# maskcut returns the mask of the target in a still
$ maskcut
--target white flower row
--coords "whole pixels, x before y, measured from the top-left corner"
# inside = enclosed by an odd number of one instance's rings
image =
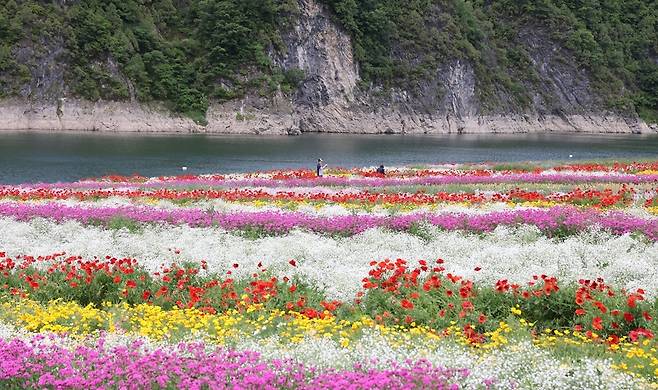
[[[270,359],[290,359],[303,363],[313,362],[322,367],[335,367],[349,369],[356,364],[371,365],[381,369],[389,367],[390,362],[418,361],[423,358],[437,366],[453,368],[467,368],[470,374],[465,381],[464,388],[473,389],[484,388],[483,383],[490,383],[490,389],[508,389],[512,388],[533,389],[634,389],[642,387],[640,382],[629,375],[617,371],[611,367],[611,362],[603,359],[577,358],[560,358],[532,344],[529,340],[513,341],[508,345],[486,353],[475,351],[449,340],[429,341],[425,339],[408,341],[399,346],[393,346],[380,334],[374,330],[366,330],[362,336],[347,348],[343,348],[331,339],[307,338],[300,343],[290,344],[281,343],[275,335],[265,340],[249,339],[237,344],[238,349],[255,350]]]
[[[444,232],[428,227],[423,238],[406,233],[398,233],[375,229],[347,238],[334,238],[296,230],[283,236],[248,239],[217,228],[192,228],[188,226],[149,225],[134,234],[126,230],[110,230],[69,221],[60,224],[44,219],[20,222],[7,218],[0,218],[0,250],[14,256],[21,254],[46,255],[62,251],[89,258],[96,256],[134,257],[150,272],[156,272],[163,263],[206,260],[210,272],[221,273],[231,270],[234,277],[247,277],[257,270],[258,262],[278,276],[295,276],[325,290],[330,297],[343,300],[352,299],[360,289],[362,279],[368,275],[370,261],[401,258],[414,262],[420,259],[431,261],[442,258],[448,271],[491,286],[500,279],[521,283],[531,280],[532,276],[544,274],[558,277],[562,282],[602,277],[609,283],[630,289],[643,288],[653,295],[658,294],[658,243],[652,243],[626,235],[618,236],[595,230],[578,234],[562,240],[545,238],[535,227],[525,226],[517,228],[499,227],[492,233],[480,235],[457,232]],[[288,262],[293,258],[298,266],[292,267]],[[237,269],[232,268],[233,263],[240,264]]]
[[[525,209],[534,207],[513,206],[500,202],[485,203],[481,205],[471,206],[460,204],[437,204],[434,208],[427,206],[420,206],[408,209],[393,206],[387,207],[376,205],[368,209],[362,208],[356,205],[352,206],[335,203],[329,203],[316,206],[308,204],[301,204],[293,210],[289,209],[283,209],[273,202],[249,203],[232,202],[219,199],[200,200],[183,205],[178,204],[168,200],[146,201],[136,201],[128,198],[118,197],[110,197],[91,202],[74,199],[39,201],[33,203],[58,203],[70,206],[90,208],[134,206],[148,206],[168,209],[191,208],[229,213],[268,211],[293,211],[320,216],[328,217],[354,215],[375,215],[386,216],[394,214],[404,214],[428,211],[447,213],[482,214],[494,211],[502,211],[516,209]],[[649,215],[646,211],[638,207],[637,211]]]

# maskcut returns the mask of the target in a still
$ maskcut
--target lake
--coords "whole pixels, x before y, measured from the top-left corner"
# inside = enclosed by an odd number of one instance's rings
[[[382,163],[388,166],[454,162],[481,162],[563,160],[581,160],[600,158],[658,158],[658,135],[569,135],[559,134],[523,135],[454,135],[436,136],[307,134],[296,137],[182,135],[166,135],[36,132],[0,132],[0,183],[45,182],[69,181],[115,173],[125,175],[135,173],[147,176],[184,174],[181,167],[186,166],[188,174],[239,172],[280,168],[314,168],[316,159],[320,157],[330,166],[357,167],[378,165]]]

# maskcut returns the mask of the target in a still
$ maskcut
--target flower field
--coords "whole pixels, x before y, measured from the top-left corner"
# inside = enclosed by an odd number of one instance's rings
[[[400,388],[481,389],[641,389],[658,387],[658,162],[625,163],[457,165],[389,169],[385,177],[369,169],[331,169],[322,179],[305,170],[172,177],[110,176],[67,183],[0,186],[0,388],[184,388],[395,389]]]

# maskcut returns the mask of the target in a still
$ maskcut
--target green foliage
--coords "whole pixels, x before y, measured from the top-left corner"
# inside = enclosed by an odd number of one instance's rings
[[[29,82],[35,65],[18,59],[19,50],[32,49],[31,57],[44,56],[59,45],[64,45],[60,61],[66,62],[67,82],[74,94],[89,99],[162,101],[171,109],[204,123],[209,101],[227,101],[253,91],[265,96],[278,91],[291,95],[305,76],[297,68],[285,71],[272,64],[269,53],[286,51],[281,34],[291,27],[299,16],[298,2],[294,0],[94,0],[71,2],[46,2],[35,0],[8,0],[0,4],[0,94],[16,94],[22,83]],[[554,56],[588,71],[592,84],[609,108],[626,113],[634,110],[647,120],[655,122],[658,117],[658,7],[655,0],[497,0],[412,0],[405,2],[389,0],[321,0],[333,13],[335,18],[352,37],[354,55],[359,64],[364,87],[399,87],[419,94],[421,82],[444,72],[458,60],[471,66],[476,75],[478,96],[484,110],[522,110],[532,104],[530,89],[541,81],[529,52],[532,44],[522,39],[522,31],[529,31],[543,42],[549,39],[561,49]],[[508,101],[501,96],[512,97],[512,107],[500,107]]]
[[[116,216],[112,218],[107,222],[107,227],[110,229],[117,230],[126,229],[132,233],[141,231],[141,225],[137,221],[124,217]]]
[[[409,226],[408,233],[413,235],[426,242],[430,242],[433,238],[432,229],[431,225],[425,223],[419,222],[414,222]]]
[[[505,163],[497,164],[493,165],[491,169],[495,171],[516,171],[531,172],[538,168],[536,166],[530,163],[526,163],[520,162],[522,163]]]
[[[285,93],[287,91],[292,91],[296,89],[301,83],[305,78],[305,73],[303,70],[294,68],[288,70],[283,73],[283,78],[280,84]]]
[[[412,87],[425,77],[434,75],[441,65],[460,59],[468,60],[476,73],[479,97],[485,109],[500,108],[499,92],[503,91],[513,97],[518,106],[525,107],[532,103],[523,85],[537,84],[538,77],[519,34],[520,29],[529,29],[545,35],[563,47],[582,66],[590,72],[595,86],[610,108],[625,112],[636,110],[643,118],[655,122],[658,112],[656,73],[658,66],[658,7],[655,0],[539,0],[468,1],[464,0],[414,0],[404,3],[388,0],[324,0],[334,12],[339,21],[354,39],[354,53],[361,66],[361,75],[366,83],[374,82],[389,86]]]
[[[251,227],[246,227],[238,231],[237,230],[238,235],[251,240],[255,240],[270,236],[277,234],[262,227],[256,226],[249,226]]]
[[[203,124],[210,99],[224,100],[239,97],[266,75],[283,74],[280,80],[283,92],[291,92],[295,83],[299,82],[298,73],[284,74],[270,63],[267,51],[283,49],[279,33],[291,25],[298,12],[296,0],[188,0],[184,1],[160,0],[145,2],[138,0],[92,0],[60,6],[43,4],[35,0],[21,1],[10,0],[0,6],[0,86],[4,80],[15,80],[19,70],[15,61],[15,47],[38,47],[47,37],[60,36],[65,43],[69,85],[76,95],[95,101],[100,99],[115,100],[136,99],[143,102],[154,101],[164,102],[171,110],[181,113]]]

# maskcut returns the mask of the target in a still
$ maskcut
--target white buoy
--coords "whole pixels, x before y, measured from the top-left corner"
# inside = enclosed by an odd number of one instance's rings
[[[570,158],[572,158],[574,156],[570,154],[569,157]]]
[[[183,171],[186,171],[187,169],[186,165],[185,167],[184,165],[182,168]]]

